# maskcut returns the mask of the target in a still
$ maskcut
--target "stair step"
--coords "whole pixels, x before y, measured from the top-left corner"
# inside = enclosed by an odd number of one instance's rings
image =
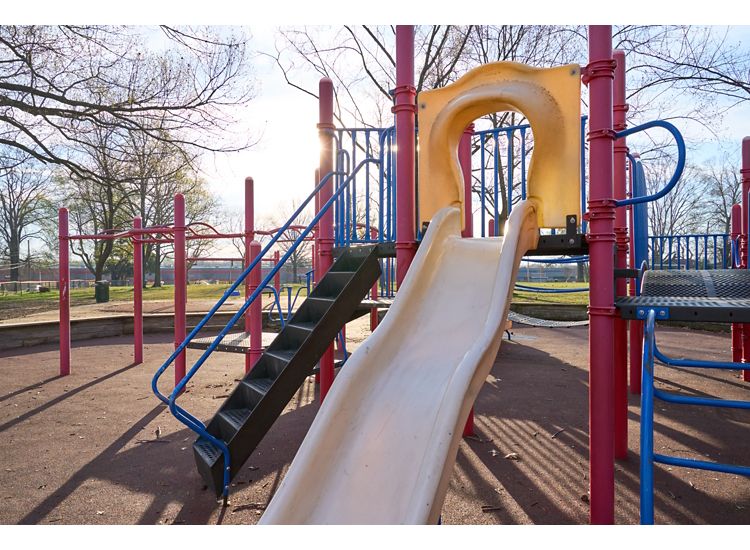
[[[238,409],[227,409],[219,412],[219,418],[226,427],[226,430],[222,429],[222,438],[226,441],[230,440],[233,435],[238,431],[243,424],[251,415],[252,409],[248,408],[242,408]]]
[[[311,332],[314,330],[317,323],[310,321],[305,321],[307,322],[302,322],[288,323],[287,326],[292,327],[299,328],[299,329]]]
[[[207,465],[211,465],[222,456],[222,451],[210,441],[202,437],[200,437],[193,445],[197,454],[200,455]]]
[[[268,378],[247,378],[241,382],[249,401],[249,404],[254,408],[268,392],[275,380]]]
[[[281,350],[267,350],[265,353],[273,358],[277,359],[284,362],[289,363],[294,356],[297,350],[291,350],[283,349]]]

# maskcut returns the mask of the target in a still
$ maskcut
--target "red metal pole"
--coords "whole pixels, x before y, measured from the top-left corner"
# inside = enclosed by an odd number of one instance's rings
[[[186,311],[187,289],[186,256],[185,204],[185,200],[183,194],[176,194],[174,198],[174,319],[174,340],[175,350],[184,341],[186,334]],[[184,350],[178,356],[175,362],[175,386],[179,383],[186,374],[186,355]]]
[[[750,192],[750,137],[745,137],[742,142],[742,166],[741,170],[742,184],[742,235],[741,240],[742,248],[741,252],[742,262],[742,267],[748,269],[748,235],[750,235],[750,220],[748,219],[750,215],[750,206],[748,196]],[[750,362],[750,325],[744,324],[742,328],[742,339],[743,345],[742,362],[746,363]],[[743,381],[750,381],[750,369],[743,370]]]
[[[459,144],[458,154],[464,182],[464,228],[462,231],[462,238],[473,238],[472,196],[471,185],[471,140],[474,129],[474,124],[472,123],[465,129]],[[475,435],[474,424],[474,408],[472,407],[469,413],[463,432],[463,437]]]
[[[741,362],[743,353],[742,329],[744,325],[734,322],[731,326],[731,340],[732,362]],[[742,217],[742,206],[739,204],[733,204],[731,211],[731,232],[730,236],[733,241],[741,235]],[[732,261],[732,267],[734,267],[735,258],[733,256]]]
[[[494,218],[493,218],[488,221],[487,237],[492,237],[496,236],[495,231],[495,223]]]
[[[332,132],[335,128],[333,121],[333,104],[334,94],[332,81],[327,78],[322,78],[319,84],[319,127],[320,145],[319,178],[323,178],[333,171],[333,137]],[[318,281],[322,278],[332,265],[334,237],[333,232],[333,208],[329,208],[322,217],[319,224],[319,268]],[[320,397],[322,403],[334,380],[334,351],[332,343],[323,355],[320,361]],[[329,201],[333,194],[333,178],[330,178],[319,192],[319,207],[321,208]]]
[[[246,329],[250,335],[250,352],[246,356],[246,365],[245,369],[246,373],[250,371],[260,358],[263,352],[262,337],[262,294],[252,303],[248,309],[245,322]],[[259,287],[262,280],[262,271],[261,262],[258,262],[248,276],[246,286],[247,292],[246,297],[249,297]],[[248,252],[248,258],[252,261],[260,255],[261,251],[261,244],[255,240],[249,243]]]
[[[628,455],[628,372],[627,321],[617,316],[614,322],[614,338],[615,430],[615,459],[626,459]],[[613,88],[613,127],[616,132],[627,128],[626,115],[628,108],[626,101],[626,77],[625,52],[621,50],[614,50],[613,55],[616,65]],[[614,145],[614,166],[613,195],[616,200],[626,199],[626,166],[628,149],[625,138],[619,138]],[[629,242],[627,224],[627,212],[623,207],[615,210],[616,268],[627,269]],[[627,295],[627,280],[619,277],[616,282],[616,295],[621,296]]]
[[[590,274],[591,286],[589,312],[590,323],[589,336],[589,414],[590,488],[590,520],[592,524],[614,524],[614,341],[613,337],[615,321],[613,256],[615,207],[613,197],[613,95],[614,61],[612,57],[612,28],[608,25],[591,25],[589,29],[589,64],[586,70],[589,89],[589,130],[590,156],[589,160],[590,192],[588,201]]]
[[[70,374],[71,354],[70,300],[69,296],[70,286],[69,249],[69,228],[68,209],[60,208],[58,212],[58,239],[59,255],[58,278],[59,300],[59,337],[60,359],[59,372],[60,376],[66,376]]]
[[[314,240],[312,252],[313,264],[313,286],[319,279],[320,251],[320,224],[319,222],[313,230],[314,236]],[[315,196],[315,215],[317,216],[320,211],[320,191]],[[319,167],[315,169],[314,188],[317,188],[320,182],[320,172]]]
[[[143,291],[143,246],[140,236],[136,235],[133,239],[133,274],[134,290],[133,297],[134,319],[134,363],[140,365],[143,361],[143,299],[142,295]],[[142,228],[142,221],[140,217],[135,217],[133,221],[133,227],[137,230]]]
[[[630,330],[630,393],[634,395],[641,395],[641,367],[642,355],[643,321],[630,320],[629,324]],[[640,270],[640,266],[636,265],[634,237],[635,233],[635,206],[630,207],[631,247],[630,251],[631,259],[631,268]],[[632,284],[630,288],[630,296],[636,296],[636,289],[637,279],[632,279]],[[630,181],[631,196],[634,196],[634,172],[631,170]],[[639,159],[639,154],[633,154],[634,158]]]
[[[245,183],[244,226],[244,263],[243,268],[247,269],[255,257],[252,245],[255,236],[254,225],[254,181],[252,177],[245,177]],[[255,312],[252,306],[245,312],[244,325],[244,332],[250,335],[251,341],[251,353],[253,348],[253,316]],[[245,300],[249,298],[257,285],[253,288],[254,270],[244,280]],[[249,372],[255,363],[253,354],[249,353],[245,355],[245,373]],[[258,301],[262,306],[262,297],[258,297]]]
[[[395,104],[392,110],[395,116],[397,155],[396,162],[396,197],[397,201],[396,240],[396,283],[400,286],[416,253],[415,229],[415,141],[416,89],[414,85],[414,25],[396,25],[396,71]]]
[[[377,328],[379,322],[378,311],[378,307],[370,308],[370,330],[373,331]],[[372,287],[371,292],[371,300],[378,300],[379,284],[379,280],[376,280]],[[371,237],[373,240],[377,239],[378,235],[377,229],[371,229]]]
[[[280,292],[280,271],[278,271],[274,277],[274,286],[277,292]],[[280,254],[279,250],[275,250],[273,257],[274,262],[273,265],[274,267],[278,265],[280,258]]]

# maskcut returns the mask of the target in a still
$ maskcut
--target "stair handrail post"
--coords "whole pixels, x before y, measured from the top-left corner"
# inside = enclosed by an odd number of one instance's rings
[[[628,346],[627,341],[628,321],[617,316],[614,322],[614,379],[615,435],[615,459],[624,459],[628,458]],[[613,85],[613,129],[618,132],[627,128],[626,117],[628,106],[626,98],[626,60],[624,50],[613,50],[613,58],[616,64]],[[614,153],[614,166],[613,195],[616,200],[627,199],[626,168],[628,148],[625,136],[615,140],[613,149]],[[627,220],[627,209],[618,207],[615,211],[614,229],[616,248],[616,268],[627,269],[629,242]],[[616,280],[616,296],[623,296],[627,295],[627,280],[621,277]]]
[[[69,214],[67,208],[59,208],[58,213],[58,280],[59,302],[59,372],[60,376],[66,376],[70,374],[71,356],[70,297],[69,234]]]
[[[134,286],[133,297],[134,323],[133,327],[134,335],[134,364],[141,364],[143,361],[143,250],[142,235],[138,232],[142,227],[142,219],[139,217],[134,217],[133,222],[133,227],[136,231],[132,238],[133,246],[133,282]]]
[[[175,349],[179,348],[186,336],[186,311],[187,289],[186,252],[186,237],[185,202],[184,195],[177,193],[174,198],[174,322],[174,343]],[[186,373],[186,354],[184,350],[175,359],[175,386],[177,386]]]
[[[590,186],[588,205],[589,224],[588,229],[591,286],[589,312],[589,443],[590,523],[595,524],[614,524],[614,367],[614,319],[616,315],[614,304],[614,264],[613,260],[615,207],[613,192],[613,150],[615,135],[613,128],[613,86],[615,63],[612,54],[612,27],[608,25],[591,25],[588,34],[589,63],[585,70],[588,82],[590,114],[588,139],[590,144],[589,166]]]
[[[400,286],[416,253],[415,228],[415,167],[416,147],[415,143],[416,93],[414,78],[414,25],[396,25],[396,86],[394,90],[394,105],[391,110],[395,115],[396,139],[396,197],[397,201],[396,214],[396,284]]]
[[[319,121],[318,125],[320,142],[319,175],[331,173],[334,169],[333,158],[333,134],[335,127],[333,122],[334,104],[334,92],[332,79],[322,78],[319,83]],[[318,270],[315,277],[319,282],[333,264],[333,248],[334,244],[333,225],[333,209],[329,208],[320,219],[319,227]],[[333,341],[320,360],[320,399],[322,403],[331,387],[334,377],[334,351]],[[333,195],[333,180],[329,179],[328,183],[321,188],[318,200],[320,205],[326,204]]]
[[[279,269],[276,274],[274,278],[274,287],[278,293],[281,289],[280,278],[281,274]],[[280,257],[280,250],[275,250],[273,255],[274,265],[278,265]]]

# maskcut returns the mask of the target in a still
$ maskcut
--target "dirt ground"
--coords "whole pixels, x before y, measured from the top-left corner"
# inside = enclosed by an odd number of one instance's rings
[[[58,378],[56,346],[42,346],[0,354],[0,524],[255,524],[284,475],[317,410],[317,389],[312,377],[301,388],[232,484],[230,506],[224,510],[204,488],[191,457],[194,434],[172,417],[150,392],[150,377],[170,351],[169,335],[146,335],[145,365],[132,366],[132,349],[129,337],[91,340],[74,344],[72,376]],[[444,524],[584,524],[588,522],[587,405],[587,328],[553,329],[515,327],[513,342],[505,341],[476,403],[476,435],[462,441],[442,516]],[[750,524],[750,478],[656,465],[656,522],[664,524]],[[656,452],[739,464],[750,464],[750,412],[656,404]],[[183,398],[183,405],[202,419],[209,419],[242,374],[242,356],[216,353],[210,358]],[[741,382],[736,372],[657,368],[658,386],[685,394],[748,399],[748,384]],[[638,523],[638,398],[629,397],[629,458],[616,466],[617,523]],[[675,357],[690,349],[692,357],[728,358],[728,335],[673,329],[659,330],[660,348]],[[348,337],[360,340],[368,333],[361,323],[348,329]],[[189,349],[189,361],[200,353]],[[516,452],[518,460],[504,458]]]

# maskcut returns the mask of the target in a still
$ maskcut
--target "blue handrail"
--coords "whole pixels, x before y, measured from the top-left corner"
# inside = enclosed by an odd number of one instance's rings
[[[660,120],[656,120],[614,133],[617,139],[655,127],[660,127],[668,130],[674,137],[677,145],[678,155],[677,167],[672,177],[666,186],[661,190],[653,195],[639,196],[635,196],[631,198],[615,201],[616,206],[618,207],[654,201],[664,196],[672,190],[679,180],[683,172],[685,163],[686,151],[684,140],[681,134],[674,125],[668,122]]]
[[[202,437],[210,441],[221,450],[224,457],[224,482],[223,495],[225,499],[228,493],[230,461],[229,450],[225,443],[209,433],[203,423],[176,405],[176,400],[190,380],[213,352],[228,332],[242,316],[301,243],[313,229],[360,169],[370,163],[379,163],[380,159],[365,159],[355,169],[345,182],[332,195],[312,220],[306,229],[302,231],[292,245],[266,276],[261,283],[230,320],[188,372],[176,385],[167,399],[157,389],[158,380],[166,369],[186,347],[192,339],[224,302],[232,291],[236,289],[293,222],[327,182],[336,172],[332,172],[326,175],[315,189],[277,232],[262,251],[243,272],[235,283],[225,292],[223,296],[180,345],[164,364],[160,367],[152,380],[152,390],[158,398],[169,405],[170,410],[175,417]]]
[[[750,476],[750,466],[732,465],[664,455],[654,453],[654,417],[653,406],[654,398],[677,404],[742,409],[750,409],[750,401],[727,400],[714,398],[694,397],[673,394],[654,388],[654,357],[664,360],[656,348],[655,331],[656,311],[649,308],[644,325],[644,338],[642,372],[642,383],[640,441],[641,453],[640,474],[641,478],[640,501],[641,524],[654,524],[654,493],[653,462],[675,466]],[[736,370],[744,364],[723,362],[676,360],[665,358],[672,366],[724,368],[731,363]]]

